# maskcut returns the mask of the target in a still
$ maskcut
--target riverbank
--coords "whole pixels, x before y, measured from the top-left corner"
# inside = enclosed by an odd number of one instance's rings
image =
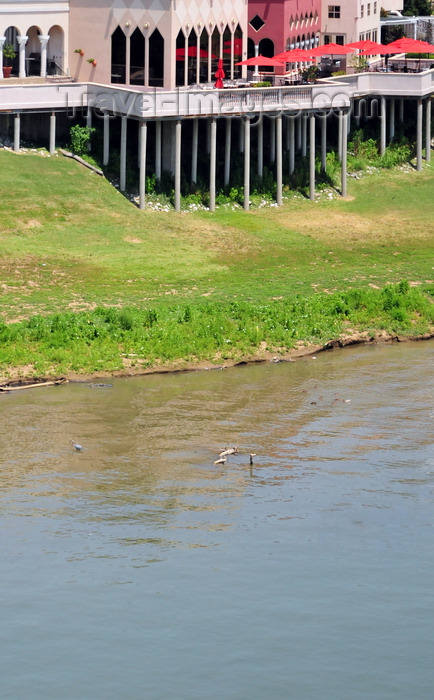
[[[251,212],[221,210],[180,214],[139,211],[104,180],[69,159],[0,152],[0,164],[7,169],[10,185],[0,204],[2,227],[0,233],[0,380],[16,377],[97,377],[226,366],[243,362],[293,358],[361,334],[370,342],[382,337],[422,337],[434,330],[433,240],[432,236],[434,172],[427,165],[421,173],[402,169],[372,172],[350,182],[348,199],[320,199],[312,203],[296,194],[280,208],[259,209]]]

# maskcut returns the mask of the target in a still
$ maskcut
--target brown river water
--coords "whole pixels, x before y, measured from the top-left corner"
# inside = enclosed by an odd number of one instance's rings
[[[77,383],[0,395],[0,542],[1,610],[0,697],[5,700],[198,699],[346,700],[350,699],[431,700],[434,686],[434,564],[433,341],[337,350],[287,363],[272,363],[228,369]],[[225,446],[239,447],[224,465],[213,464]],[[79,452],[68,442],[72,439],[84,447]]]

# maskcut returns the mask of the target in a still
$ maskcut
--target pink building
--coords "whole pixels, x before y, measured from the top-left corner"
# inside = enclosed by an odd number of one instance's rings
[[[248,0],[248,56],[254,56],[256,52],[262,55],[271,56],[288,49],[297,48],[311,48],[319,43],[321,27],[321,0]]]

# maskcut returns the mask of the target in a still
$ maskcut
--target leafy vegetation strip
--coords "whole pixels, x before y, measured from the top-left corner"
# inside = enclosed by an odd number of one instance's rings
[[[190,365],[205,360],[216,363],[255,356],[259,348],[283,354],[301,343],[322,344],[354,331],[365,331],[373,336],[380,329],[393,334],[415,336],[432,331],[434,326],[434,284],[425,293],[403,281],[396,285],[389,285],[381,290],[352,290],[342,293],[327,294],[322,293],[306,298],[299,296],[266,304],[256,304],[245,302],[187,304],[144,310],[133,308],[120,309],[99,307],[90,312],[72,313],[58,313],[48,316],[35,316],[23,322],[0,325],[0,368],[26,366],[28,374],[96,373],[100,371],[120,371],[130,368],[142,369],[182,362]]]

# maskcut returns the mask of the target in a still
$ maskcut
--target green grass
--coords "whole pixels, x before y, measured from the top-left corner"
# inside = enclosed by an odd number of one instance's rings
[[[0,358],[0,370],[29,364],[36,373],[117,369],[125,365],[124,354],[136,356],[144,366],[155,363],[218,358],[253,353],[258,346],[284,349],[299,341],[320,342],[337,336],[348,327],[406,333],[425,332],[430,328],[432,303],[422,304],[432,288],[434,259],[432,229],[434,175],[429,167],[419,173],[402,170],[380,171],[349,183],[349,198],[310,202],[300,197],[290,198],[282,208],[265,208],[246,213],[241,210],[181,214],[139,211],[105,180],[70,159],[0,151],[0,169],[8,175],[0,206],[0,319],[19,331],[12,341],[4,336]],[[114,307],[132,318],[134,330],[147,327],[141,319],[152,308],[160,319],[149,339],[124,328],[129,338],[84,338],[80,311],[90,329],[96,324],[90,313],[95,308]],[[422,295],[416,310],[392,313],[373,310],[383,294],[379,288],[405,280],[418,287],[400,296]],[[19,321],[46,316],[62,314],[62,333],[49,331],[49,341],[33,338]],[[341,295],[356,290],[364,295],[365,316],[354,309],[345,315],[327,313],[327,322],[321,320],[330,303],[349,304]],[[307,326],[291,311],[291,336],[289,330],[269,331],[273,314],[286,319],[294,302],[307,304]],[[230,311],[234,302],[243,309],[243,332],[233,330]],[[212,341],[204,319],[213,317],[225,331]],[[70,324],[78,335],[73,343],[68,334]],[[187,312],[187,322],[177,322]],[[153,333],[165,338],[157,342]]]

